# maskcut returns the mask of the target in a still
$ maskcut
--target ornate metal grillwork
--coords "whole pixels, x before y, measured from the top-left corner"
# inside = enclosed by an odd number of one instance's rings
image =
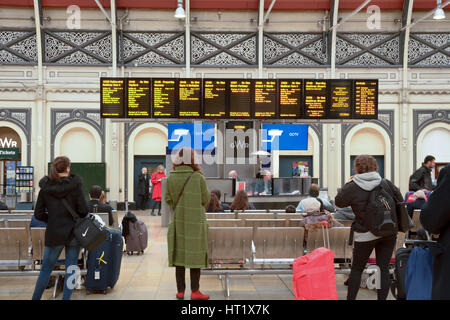
[[[112,43],[110,31],[56,31],[44,30],[44,62],[51,64],[89,65],[96,65],[111,64],[112,60]]]
[[[191,62],[193,65],[212,66],[226,66],[257,65],[257,40],[256,33],[202,33],[192,32],[191,37]]]
[[[35,31],[29,30],[0,30],[0,64],[35,64],[37,61],[37,53],[36,38]]]
[[[450,66],[450,33],[411,33],[410,37],[408,55],[408,61],[409,65],[432,67],[437,66]]]
[[[318,66],[327,64],[326,41],[322,34],[294,33],[264,33],[264,65],[283,66]]]
[[[376,66],[380,67],[385,66],[400,65],[400,48],[399,33],[391,34],[361,33],[339,33],[336,44],[336,65],[356,66],[367,67]]]
[[[124,32],[119,50],[121,51],[121,56],[120,60],[125,64],[132,65],[176,65],[185,63],[185,38],[183,32]]]

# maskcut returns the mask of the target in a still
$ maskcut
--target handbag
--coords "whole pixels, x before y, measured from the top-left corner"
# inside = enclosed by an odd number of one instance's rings
[[[393,196],[394,200],[396,204],[396,214],[398,227],[398,231],[406,233],[408,231],[415,226],[414,225],[414,224],[410,216],[409,216],[407,211],[405,202],[401,201],[400,200],[399,202],[397,198],[395,198],[394,193],[390,185],[386,184],[389,188]]]
[[[107,231],[105,227],[97,221],[93,215],[89,215],[85,218],[81,218],[71,207],[68,203],[66,199],[62,199],[63,204],[72,216],[75,222],[75,226],[73,230],[74,236],[82,248],[84,248],[89,251],[92,251],[102,244],[105,240],[107,235]]]

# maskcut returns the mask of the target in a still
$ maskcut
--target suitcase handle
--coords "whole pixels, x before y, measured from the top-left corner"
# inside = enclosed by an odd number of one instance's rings
[[[330,245],[329,234],[328,222],[326,221],[321,221],[322,230],[324,242],[324,247],[330,249]],[[327,244],[328,242],[328,246]]]

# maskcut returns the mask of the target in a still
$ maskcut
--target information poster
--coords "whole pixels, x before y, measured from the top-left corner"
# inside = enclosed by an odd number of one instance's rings
[[[152,117],[157,118],[176,118],[176,89],[177,79],[153,79],[152,84],[152,96],[153,100]]]
[[[204,118],[216,118],[218,119],[226,117],[227,101],[227,82],[224,80],[214,79],[205,79],[203,82],[203,102]]]
[[[301,117],[302,90],[302,80],[278,80],[279,104],[279,118],[288,118],[295,119]]]
[[[355,103],[354,118],[359,119],[376,119],[378,116],[377,112],[378,108],[378,80],[355,80],[354,84],[355,98]]]
[[[134,79],[127,79],[127,102],[128,100],[127,109],[127,117],[132,118],[146,118],[150,117],[150,79],[142,79],[136,78]]]
[[[327,80],[305,80],[304,91],[304,118],[309,119],[320,119],[325,118],[326,113],[327,97]]]
[[[121,78],[101,78],[100,103],[101,104],[100,111],[102,118],[124,118],[125,114],[124,110],[125,104],[125,80]]]
[[[330,99],[329,104],[329,108],[327,112],[327,118],[332,119],[346,119],[351,118],[352,114],[352,80],[329,80]]]
[[[252,85],[250,80],[230,80],[229,84],[230,88],[229,100],[230,106],[229,108],[230,112],[229,114],[230,118],[251,118],[251,104],[252,106],[251,97],[252,99],[251,89]]]
[[[276,80],[254,80],[254,117],[257,118],[264,118],[262,119],[274,118],[276,117],[277,103],[277,84]]]
[[[201,94],[202,89],[200,84],[202,84],[200,79],[179,79],[179,118],[199,118],[201,115],[201,101],[202,103]]]

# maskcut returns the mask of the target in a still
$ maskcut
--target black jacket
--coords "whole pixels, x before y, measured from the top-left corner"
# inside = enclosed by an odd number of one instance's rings
[[[88,209],[86,201],[82,191],[82,179],[78,176],[71,174],[70,176],[61,178],[52,182],[47,176],[40,180],[39,185],[41,189],[38,195],[34,215],[38,220],[46,222],[47,226],[45,237],[45,246],[54,247],[52,246],[69,245],[73,237],[73,230],[75,223],[72,216],[62,203],[62,198],[65,198],[70,206],[83,218],[88,214]]]
[[[430,190],[430,192],[434,188],[432,184],[431,173],[431,169],[428,168],[424,166],[422,166],[417,170],[410,176],[409,185],[409,190],[412,191],[416,191],[424,189]]]
[[[107,204],[103,204],[99,203],[99,200],[95,199],[93,199],[89,201],[87,205],[90,213],[108,213],[109,221],[109,225],[113,225],[112,207],[111,206]]]
[[[147,175],[140,174],[138,178],[138,195],[141,196],[149,197],[149,176]]]
[[[449,199],[450,193],[450,164],[440,170],[435,190],[429,196],[428,200],[421,210],[420,221],[424,228],[433,234],[439,234],[438,244],[442,247],[443,251],[440,255],[435,256],[433,267],[433,280],[432,299],[450,299],[450,215],[450,203]]]
[[[351,206],[352,210],[355,215],[354,230],[357,232],[368,232],[369,230],[364,224],[363,219],[364,211],[366,207],[369,197],[371,191],[366,191],[361,188],[353,181],[345,184],[339,191],[335,199],[335,206],[342,208],[349,206]],[[403,202],[403,197],[399,190],[393,183],[386,179],[385,180],[391,189],[392,190],[384,190],[390,193],[397,202]]]

